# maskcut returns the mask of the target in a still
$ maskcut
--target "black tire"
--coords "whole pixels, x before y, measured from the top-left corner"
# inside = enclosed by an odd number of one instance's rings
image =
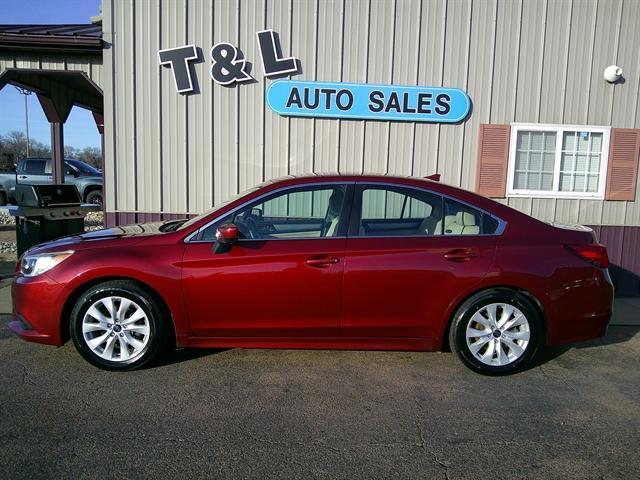
[[[503,375],[515,373],[525,368],[534,358],[543,338],[542,321],[538,310],[531,300],[524,295],[516,291],[504,288],[483,291],[472,296],[459,307],[453,318],[449,334],[449,343],[452,349],[466,366],[479,373],[487,375]],[[506,365],[490,365],[482,361],[479,357],[488,353],[489,347],[482,348],[474,355],[467,343],[466,331],[473,316],[485,307],[495,303],[508,305],[518,308],[527,319],[529,331],[529,341],[521,355]],[[488,357],[490,362],[497,361],[497,352],[492,351]],[[489,337],[489,342],[499,342],[498,338],[503,334],[496,334]],[[508,355],[504,352],[511,352],[508,346],[506,351],[500,343],[501,355]],[[512,334],[520,332],[508,331]]]
[[[93,190],[86,195],[85,202],[90,204],[103,205],[103,194],[102,190]]]
[[[134,282],[125,280],[115,280],[96,285],[85,292],[77,301],[71,313],[70,320],[70,334],[76,348],[82,357],[92,364],[100,368],[108,370],[131,370],[139,368],[149,363],[163,351],[168,339],[168,330],[164,321],[161,308],[152,296]],[[89,347],[83,333],[83,320],[88,310],[97,302],[111,296],[121,297],[132,301],[147,315],[149,331],[146,346],[128,360],[121,360],[111,361],[100,356]],[[111,329],[111,337],[116,336],[115,349],[121,350],[123,344],[117,337]],[[95,336],[101,335],[103,331],[95,332]],[[123,312],[125,317],[127,312]]]
[[[6,192],[2,191],[0,191],[0,206],[6,206],[8,202],[7,200],[7,196]]]

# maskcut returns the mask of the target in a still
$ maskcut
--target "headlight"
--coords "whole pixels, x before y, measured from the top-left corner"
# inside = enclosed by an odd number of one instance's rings
[[[20,273],[26,277],[32,277],[37,276],[51,269],[60,263],[74,253],[73,251],[66,251],[62,252],[55,252],[39,254],[25,254],[21,262],[20,269]]]

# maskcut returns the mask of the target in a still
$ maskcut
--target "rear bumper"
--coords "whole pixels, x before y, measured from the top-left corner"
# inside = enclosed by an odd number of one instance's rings
[[[63,344],[60,328],[60,322],[62,307],[64,303],[64,287],[44,274],[34,278],[16,277],[12,285],[13,315],[9,327],[17,336],[28,341],[59,346]]]
[[[563,285],[560,289],[550,292],[550,298],[548,313],[548,345],[556,345],[584,341],[604,336],[606,332],[613,313],[614,288],[607,270],[593,268],[593,275],[578,281]]]

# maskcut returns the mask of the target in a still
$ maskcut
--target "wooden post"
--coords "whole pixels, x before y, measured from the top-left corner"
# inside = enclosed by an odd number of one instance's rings
[[[51,164],[52,174],[52,179],[54,184],[59,184],[64,183],[65,175],[64,153],[63,122],[51,122],[51,142],[52,160]]]

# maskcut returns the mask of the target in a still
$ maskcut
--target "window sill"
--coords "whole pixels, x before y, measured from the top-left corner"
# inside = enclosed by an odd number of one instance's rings
[[[605,196],[601,193],[585,194],[580,194],[572,192],[548,192],[526,191],[520,192],[507,192],[507,198],[530,198],[553,199],[582,200],[598,200],[603,201]]]

